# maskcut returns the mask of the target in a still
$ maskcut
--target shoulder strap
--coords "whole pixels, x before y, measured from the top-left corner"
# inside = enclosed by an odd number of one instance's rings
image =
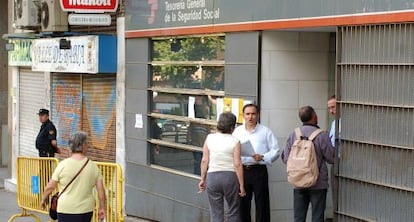
[[[59,196],[62,195],[62,194],[71,184],[78,176],[82,171],[88,163],[89,161],[89,159],[87,159],[86,163],[85,163],[75,176],[73,178],[65,187],[59,194]]]
[[[321,129],[317,129],[313,132],[312,133],[309,137],[309,140],[312,141],[323,131]]]
[[[302,135],[302,133],[300,127],[299,127],[295,128],[295,130],[296,140],[300,140]]]

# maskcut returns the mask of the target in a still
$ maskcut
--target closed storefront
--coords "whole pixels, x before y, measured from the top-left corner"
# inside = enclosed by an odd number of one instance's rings
[[[113,162],[115,161],[115,124],[116,110],[115,106],[116,102],[115,98],[116,94],[116,78],[115,74],[95,75],[81,74],[55,73],[52,76],[52,109],[52,115],[55,124],[58,130],[58,143],[59,147],[68,148],[68,140],[73,132],[84,131],[88,133],[90,141],[90,146],[88,152],[89,156],[95,160]]]
[[[69,153],[69,140],[71,135],[76,132],[83,131],[87,132],[89,136],[89,146],[88,155],[94,160],[100,161],[115,162],[116,132],[115,133],[116,103],[116,37],[111,35],[90,35],[86,36],[69,37],[63,40],[58,38],[40,39],[34,40],[33,50],[33,70],[41,71],[50,73],[50,101],[51,117],[58,131],[57,136],[58,147],[64,148],[61,157],[67,157]],[[62,49],[62,40],[68,47]]]
[[[12,150],[12,168],[16,168],[16,157],[20,155],[27,156],[38,156],[34,143],[41,124],[37,115],[39,108],[45,108],[50,110],[50,118],[57,128],[57,137],[58,147],[63,148],[63,154],[56,156],[60,158],[68,157],[68,140],[71,134],[82,130],[87,132],[90,139],[88,155],[92,160],[115,162],[116,132],[116,104],[117,40],[116,33],[118,21],[118,16],[123,14],[123,7],[118,10],[118,5],[123,5],[123,1],[111,1],[110,8],[95,5],[90,9],[85,9],[90,13],[97,13],[105,19],[104,23],[93,23],[83,20],[77,23],[69,18],[73,11],[90,6],[78,5],[74,8],[66,9],[58,2],[42,2],[42,6],[49,6],[40,8],[38,4],[12,5],[18,11],[22,12],[20,20],[16,15],[8,17],[13,24],[12,33],[2,35],[9,40],[6,48],[9,58],[9,111],[9,131],[11,137],[9,146]],[[28,18],[37,17],[36,24],[30,23]],[[13,7],[9,7],[11,16]],[[14,170],[12,177],[16,178]]]
[[[20,69],[19,78],[19,115],[20,119],[19,126],[19,155],[24,156],[38,156],[38,153],[35,147],[35,141],[41,125],[38,118],[37,113],[40,108],[43,108],[46,101],[46,86],[45,82],[44,73],[37,72],[33,72],[29,69]]]

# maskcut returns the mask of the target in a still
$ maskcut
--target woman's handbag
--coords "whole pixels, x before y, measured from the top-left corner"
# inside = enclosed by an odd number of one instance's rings
[[[50,204],[49,215],[51,219],[56,220],[57,218],[57,207],[59,195],[59,192],[56,193],[52,196]]]
[[[51,199],[49,211],[49,215],[51,219],[56,220],[57,218],[57,208],[59,196],[63,193],[66,189],[77,177],[85,167],[88,164],[89,160],[88,158],[86,162],[79,171],[74,177],[60,193],[58,192],[53,195]]]

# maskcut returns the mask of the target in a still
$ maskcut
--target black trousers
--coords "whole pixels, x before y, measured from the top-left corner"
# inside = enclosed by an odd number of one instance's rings
[[[312,222],[324,222],[324,214],[326,206],[326,201],[327,189],[314,190],[304,189],[294,189],[294,222],[305,222],[308,209],[310,203],[312,207]]]
[[[54,157],[55,155],[53,151],[39,150],[39,157]]]
[[[251,202],[253,195],[254,197],[256,209],[255,222],[270,222],[270,205],[269,194],[268,177],[268,173],[266,165],[253,165],[251,166],[243,166],[244,170],[244,183],[246,194],[246,196],[241,198],[241,212],[242,222],[251,222]]]
[[[80,214],[69,214],[59,213],[58,211],[58,221],[61,222],[91,222],[92,216],[93,216],[93,212],[91,212]]]

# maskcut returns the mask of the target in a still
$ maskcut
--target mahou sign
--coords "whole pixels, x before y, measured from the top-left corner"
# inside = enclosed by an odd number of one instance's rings
[[[114,12],[117,10],[118,4],[118,0],[60,0],[61,6],[63,11],[76,12],[101,13],[106,12]]]

